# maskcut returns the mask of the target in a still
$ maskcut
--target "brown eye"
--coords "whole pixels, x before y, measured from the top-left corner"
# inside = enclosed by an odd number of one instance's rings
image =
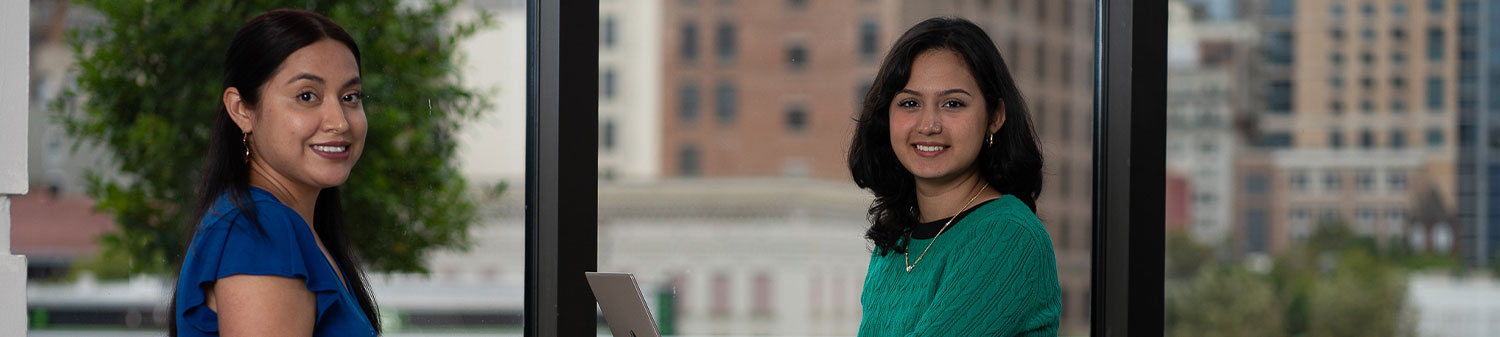
[[[917,106],[917,102],[914,100],[906,99],[908,100],[902,100],[897,103],[898,107],[908,108]]]
[[[297,100],[298,99],[305,102],[311,102],[316,100],[317,98],[316,94],[315,94],[311,92],[303,92],[297,96]]]
[[[356,92],[354,93],[347,94],[341,97],[342,101],[349,103],[354,103],[362,101],[362,93]]]
[[[965,106],[965,105],[962,101],[954,100],[951,100],[944,102],[943,106],[945,107],[952,108],[961,108]]]

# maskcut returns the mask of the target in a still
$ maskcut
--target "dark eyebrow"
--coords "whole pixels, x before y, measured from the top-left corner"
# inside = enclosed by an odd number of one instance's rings
[[[967,91],[963,89],[949,89],[939,93],[938,96],[942,96],[955,93],[961,93],[970,96],[974,96]],[[914,90],[910,89],[903,89],[898,92],[901,93],[905,93],[914,95],[918,96],[922,96],[922,94]]]
[[[358,77],[355,77],[346,82],[343,87],[346,88],[356,85],[362,84],[362,78]]]
[[[321,77],[312,74],[306,73],[299,73],[291,78],[287,83],[291,83],[300,80],[304,79],[311,80],[320,84],[325,83],[325,80]]]

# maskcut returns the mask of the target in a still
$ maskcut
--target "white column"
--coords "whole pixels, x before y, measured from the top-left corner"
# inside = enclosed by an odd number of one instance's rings
[[[24,256],[11,255],[10,244],[10,196],[26,193],[28,188],[27,165],[27,132],[29,77],[29,10],[25,7],[0,9],[0,337],[22,337],[26,335],[27,325],[26,298],[26,262]]]

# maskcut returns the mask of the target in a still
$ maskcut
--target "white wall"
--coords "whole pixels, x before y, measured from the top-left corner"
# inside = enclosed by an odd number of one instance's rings
[[[10,255],[10,196],[27,193],[27,145],[28,111],[29,11],[24,8],[7,8],[0,11],[0,336],[25,336],[26,332],[26,264],[24,256]],[[21,7],[12,2],[10,6]]]

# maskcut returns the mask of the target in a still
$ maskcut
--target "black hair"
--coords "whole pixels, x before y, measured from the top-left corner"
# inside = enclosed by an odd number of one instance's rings
[[[287,57],[304,47],[325,39],[332,39],[345,45],[353,53],[357,68],[360,62],[359,48],[351,36],[343,29],[325,16],[310,11],[278,9],[262,14],[250,20],[236,32],[227,50],[223,70],[223,89],[236,88],[244,102],[252,107],[260,103],[260,89],[280,67]],[[261,231],[254,204],[250,202],[249,167],[245,160],[246,148],[242,139],[244,132],[229,116],[226,107],[220,104],[214,124],[206,162],[204,167],[195,219],[201,220],[221,196],[226,195],[228,200]],[[378,333],[381,329],[377,305],[372,295],[362,266],[350,246],[343,222],[343,214],[338,187],[329,187],[321,190],[316,201],[312,227],[341,271],[360,307]],[[174,290],[172,322],[169,322],[169,335],[176,336],[176,303]],[[190,239],[197,230],[195,223],[190,229]]]
[[[910,28],[893,45],[864,99],[848,155],[848,164],[854,182],[861,188],[868,189],[876,196],[868,211],[869,227],[864,236],[876,245],[876,252],[883,256],[889,252],[904,253],[906,249],[903,238],[918,222],[920,215],[917,205],[914,176],[898,161],[890,142],[890,103],[909,80],[914,60],[918,55],[931,50],[953,51],[964,60],[985,101],[990,121],[994,121],[1002,111],[1006,120],[994,136],[993,146],[983,147],[976,160],[980,175],[995,191],[1017,197],[1034,212],[1043,181],[1042,173],[1043,159],[1025,102],[996,46],[981,28],[966,19],[945,17],[927,19]]]

